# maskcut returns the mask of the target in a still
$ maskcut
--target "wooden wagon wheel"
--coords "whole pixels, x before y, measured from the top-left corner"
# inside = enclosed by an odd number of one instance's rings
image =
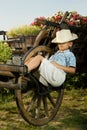
[[[22,90],[15,90],[16,95],[16,99],[17,105],[22,116],[27,122],[33,125],[38,126],[44,125],[48,123],[50,121],[55,117],[60,106],[62,101],[63,95],[64,90],[63,87],[53,88],[52,90],[48,91],[48,90],[45,86],[41,87],[40,85],[40,91],[38,88],[38,83],[35,79],[33,76],[33,78],[31,77],[28,77],[24,78],[28,81],[29,79],[33,80],[33,84],[32,88],[28,82],[28,89],[26,93],[24,94],[23,95]],[[49,47],[43,46],[39,46],[37,47],[36,47],[28,51],[23,58],[23,62],[24,62],[32,57],[32,56],[37,55],[38,51],[40,53],[46,53],[44,54],[52,53],[51,49]],[[19,81],[21,84],[22,82],[21,77]],[[46,89],[47,91],[44,90]]]

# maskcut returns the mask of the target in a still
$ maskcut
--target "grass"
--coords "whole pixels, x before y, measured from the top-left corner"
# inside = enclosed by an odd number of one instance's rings
[[[6,98],[6,101],[2,102],[0,99],[0,130],[87,130],[87,89],[81,89],[77,90],[73,89],[69,91],[67,90],[65,90],[63,101],[58,113],[54,119],[54,120],[50,122],[46,125],[45,126],[37,127],[31,125],[24,121],[24,120],[19,113],[17,108],[15,100],[12,97],[12,101],[10,98],[9,102]]]
[[[33,35],[37,36],[41,29],[39,26],[25,25],[21,26],[20,26],[16,28],[13,28],[7,32],[7,36],[10,38],[17,37],[22,35],[26,36],[29,35],[27,36],[32,35]]]

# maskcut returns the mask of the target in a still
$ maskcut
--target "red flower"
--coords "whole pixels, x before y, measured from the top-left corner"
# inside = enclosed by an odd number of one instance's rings
[[[65,20],[68,24],[78,26],[85,26],[83,27],[87,26],[87,17],[85,16],[86,17],[82,16],[75,11],[71,11],[73,12],[69,12],[69,14]],[[64,14],[64,13],[60,11],[58,12],[52,16],[47,18],[47,21],[48,20],[54,22],[60,22],[60,21],[62,18]],[[42,29],[43,26],[44,25],[37,22],[33,22],[32,25],[40,26]],[[46,19],[44,16],[43,16],[42,16],[37,19],[44,20]]]
[[[57,21],[61,19],[63,17],[59,15],[57,16],[55,16],[55,20]]]

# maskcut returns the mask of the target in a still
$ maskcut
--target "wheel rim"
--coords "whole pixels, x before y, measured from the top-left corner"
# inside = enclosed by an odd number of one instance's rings
[[[61,89],[55,90],[45,95],[37,95],[39,94],[35,92],[37,91],[33,89],[31,89],[27,92],[28,93],[22,94],[21,90],[16,90],[16,99],[17,105],[22,116],[27,122],[33,125],[40,126],[40,125],[44,125],[53,119],[57,113],[57,111],[58,111],[62,101],[63,95],[63,93],[64,89]]]

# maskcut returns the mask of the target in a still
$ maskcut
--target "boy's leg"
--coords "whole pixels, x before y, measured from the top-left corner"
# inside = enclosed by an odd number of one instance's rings
[[[30,60],[25,63],[25,64],[28,68],[30,72],[31,71],[37,68],[38,66],[39,68],[39,66],[44,58],[45,57],[40,56],[42,55],[38,55],[34,57]]]

